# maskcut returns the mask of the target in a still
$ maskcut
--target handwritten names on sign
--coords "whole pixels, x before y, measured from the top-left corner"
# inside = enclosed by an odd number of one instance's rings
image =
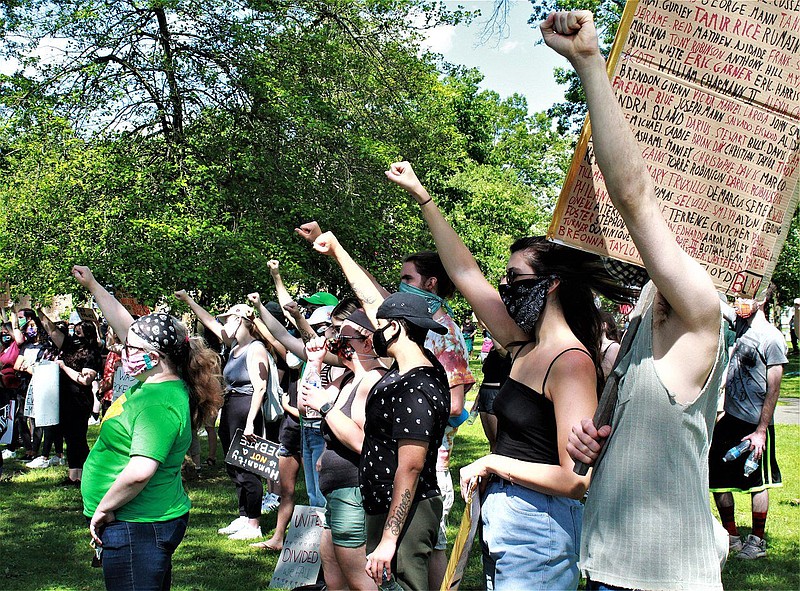
[[[798,201],[800,154],[800,0],[735,1],[731,0],[629,0],[609,62],[611,83],[654,179],[662,213],[679,244],[706,268],[718,288],[733,294],[753,295],[771,275]],[[556,241],[639,265],[641,260],[617,211],[610,202],[602,176],[596,164],[587,121],[547,236]]]

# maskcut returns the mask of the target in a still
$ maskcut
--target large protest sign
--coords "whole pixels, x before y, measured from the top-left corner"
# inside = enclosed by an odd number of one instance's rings
[[[474,481],[469,489],[467,502],[463,512],[461,524],[457,535],[455,539],[444,578],[441,585],[440,591],[456,591],[460,586],[468,561],[480,518],[481,507],[477,481]]]
[[[270,583],[270,588],[285,588],[290,589],[315,583],[318,575],[321,562],[319,550],[324,520],[324,508],[297,505],[294,509],[282,550],[274,573]]]
[[[224,462],[253,473],[258,474],[275,482],[279,481],[278,458],[279,445],[261,437],[255,436],[255,441],[251,443],[243,436],[243,429],[237,429]]]
[[[799,198],[798,167],[800,160],[800,0],[737,1],[733,0],[628,0],[607,65],[612,86],[639,143],[655,184],[662,212],[678,243],[707,269],[718,288],[732,294],[753,295],[771,276]],[[587,118],[547,236],[555,241],[636,264],[642,263],[618,213],[611,204],[592,149],[590,123]]]

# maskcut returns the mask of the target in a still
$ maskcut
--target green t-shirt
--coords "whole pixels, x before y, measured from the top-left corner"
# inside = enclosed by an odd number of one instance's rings
[[[181,465],[192,440],[188,394],[184,382],[177,380],[151,384],[137,384],[116,400],[105,414],[98,438],[85,463],[81,488],[84,504],[84,515],[91,517],[105,494],[133,456],[144,456],[160,462],[157,471],[139,494],[115,512],[117,520],[135,522],[154,522],[172,520],[187,513],[191,505],[181,481]]]

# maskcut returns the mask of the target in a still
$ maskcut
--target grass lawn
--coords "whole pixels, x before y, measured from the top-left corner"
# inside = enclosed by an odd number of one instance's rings
[[[0,492],[0,555],[4,559],[0,571],[0,589],[102,589],[102,573],[90,567],[91,552],[88,534],[82,514],[79,492],[73,488],[59,488],[56,484],[66,473],[65,467],[27,471],[19,461],[6,461]],[[247,543],[230,541],[216,533],[217,528],[227,524],[237,513],[231,486],[219,459],[217,466],[203,472],[201,479],[187,484],[193,505],[189,530],[174,559],[174,590],[266,589],[276,565],[277,556],[250,548]],[[777,425],[778,455],[786,487],[773,490],[767,527],[769,554],[766,560],[750,562],[732,560],[724,567],[723,580],[726,589],[800,589],[800,426]],[[451,472],[457,484],[459,468],[486,453],[487,448],[479,422],[460,429]],[[481,572],[478,549],[474,547],[462,589],[481,589]],[[737,494],[737,520],[746,534],[750,528],[749,499]],[[463,511],[463,503],[458,496],[451,515],[448,536],[451,541],[456,535]],[[272,514],[263,520],[265,534],[274,527],[276,517]],[[301,477],[298,497],[305,503]],[[96,436],[97,427],[90,427],[90,436]]]
[[[800,398],[800,356],[788,356],[788,363],[784,369],[784,376],[781,382],[781,389],[780,396],[783,398]]]

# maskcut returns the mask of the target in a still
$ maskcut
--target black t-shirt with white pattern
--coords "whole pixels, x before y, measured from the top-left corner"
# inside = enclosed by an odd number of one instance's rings
[[[417,367],[401,375],[395,366],[372,388],[366,408],[365,434],[359,470],[360,486],[366,513],[372,515],[388,513],[391,501],[394,477],[398,466],[397,441],[401,439],[410,439],[428,442],[428,449],[413,503],[440,495],[436,477],[437,450],[442,440],[450,412],[450,393],[445,370],[432,354],[427,354],[434,366]]]

